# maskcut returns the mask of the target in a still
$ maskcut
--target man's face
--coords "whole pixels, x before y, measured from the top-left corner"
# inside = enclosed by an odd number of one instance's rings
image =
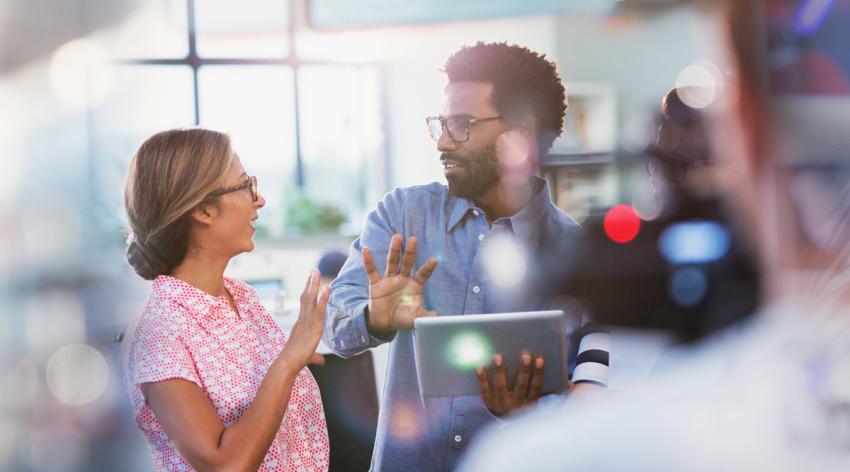
[[[444,131],[436,147],[441,153],[441,159],[450,192],[458,197],[474,199],[479,197],[500,181],[502,172],[497,159],[496,144],[497,139],[505,129],[504,122],[498,118],[470,124],[468,140],[459,142],[452,138],[448,132]],[[490,102],[493,85],[485,82],[458,82],[449,84],[445,90],[445,102],[442,114],[443,118],[458,117],[480,119],[496,117],[500,115]]]

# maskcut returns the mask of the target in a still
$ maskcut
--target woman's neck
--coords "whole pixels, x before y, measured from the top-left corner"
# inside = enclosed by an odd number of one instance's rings
[[[199,249],[190,249],[181,263],[171,271],[170,275],[183,281],[213,296],[221,296],[228,295],[224,283],[224,273],[230,258],[228,257],[216,256]]]

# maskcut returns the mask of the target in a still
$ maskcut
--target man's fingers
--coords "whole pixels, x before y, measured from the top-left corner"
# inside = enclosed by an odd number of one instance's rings
[[[531,379],[527,397],[530,400],[534,400],[540,397],[542,389],[544,376],[544,360],[543,356],[538,356],[534,361],[534,367],[532,371]]]
[[[532,366],[532,358],[529,352],[523,352],[520,357],[520,363],[513,388],[513,398],[516,406],[520,406],[524,404],[529,390],[529,380],[531,376]]]
[[[476,372],[483,400],[488,410],[494,411],[493,394],[486,369],[483,367],[477,367]]]
[[[505,371],[503,359],[499,353],[494,356],[494,363],[493,386],[495,393],[495,401],[498,410],[504,411],[508,409],[510,396],[508,391]]]
[[[361,252],[363,257],[364,265],[370,284],[376,284],[380,279],[380,277],[375,266],[371,251],[368,247],[362,247]]]
[[[391,240],[388,254],[386,270],[385,271],[385,276],[390,276],[398,274],[398,269],[400,250],[402,243],[402,236],[399,234],[395,234]]]
[[[410,237],[407,242],[404,253],[402,257],[401,269],[400,270],[400,275],[407,277],[409,277],[413,266],[415,261],[417,244],[417,239],[414,237]]]
[[[415,274],[414,278],[420,285],[424,285],[433,273],[437,265],[437,260],[434,258],[432,258],[427,261],[423,265]]]

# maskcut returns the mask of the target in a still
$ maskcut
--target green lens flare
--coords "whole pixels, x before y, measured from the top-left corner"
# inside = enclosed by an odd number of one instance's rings
[[[477,367],[487,365],[491,360],[494,353],[493,348],[486,336],[475,332],[467,332],[463,333],[459,333],[450,340],[447,345],[446,355],[449,363],[457,369],[463,371],[473,370]]]

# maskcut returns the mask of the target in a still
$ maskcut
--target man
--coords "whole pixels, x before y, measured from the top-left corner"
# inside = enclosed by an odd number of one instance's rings
[[[502,415],[537,400],[531,379],[540,379],[545,360],[528,353],[521,356],[520,381],[508,388],[499,357],[492,385],[482,396],[422,398],[418,386],[411,331],[415,317],[488,313],[551,308],[555,302],[529,296],[528,286],[534,275],[525,255],[532,248],[559,240],[567,244],[576,237],[580,227],[551,203],[547,183],[535,175],[539,161],[562,130],[566,106],[565,93],[553,63],[526,48],[504,44],[479,43],[455,52],[444,67],[449,79],[442,116],[427,118],[431,136],[436,140],[448,186],[439,183],[396,189],[387,195],[367,219],[359,239],[353,243],[349,258],[333,285],[324,340],[339,355],[348,356],[390,341],[388,369],[372,463],[373,470],[452,470],[467,444],[481,426],[494,420],[492,413]],[[573,373],[574,390],[588,390],[607,383],[607,333],[590,333],[581,340],[583,350],[595,353],[581,358]],[[580,327],[580,316],[570,312],[570,335]],[[376,267],[387,267],[382,277]]]
[[[489,431],[466,457],[463,470],[759,470],[850,470],[850,297],[848,248],[850,213],[847,179],[850,142],[846,130],[850,99],[845,92],[835,93],[833,88],[810,88],[820,80],[818,69],[809,59],[813,54],[842,65],[845,78],[850,74],[850,58],[846,46],[850,32],[850,1],[812,2],[801,0],[729,0],[725,5],[735,76],[723,106],[716,108],[714,127],[720,178],[717,183],[736,223],[746,229],[758,250],[765,288],[762,305],[751,320],[671,355],[663,376],[648,390],[628,399],[605,399],[583,408],[568,401],[559,414],[524,418],[502,431]]]

